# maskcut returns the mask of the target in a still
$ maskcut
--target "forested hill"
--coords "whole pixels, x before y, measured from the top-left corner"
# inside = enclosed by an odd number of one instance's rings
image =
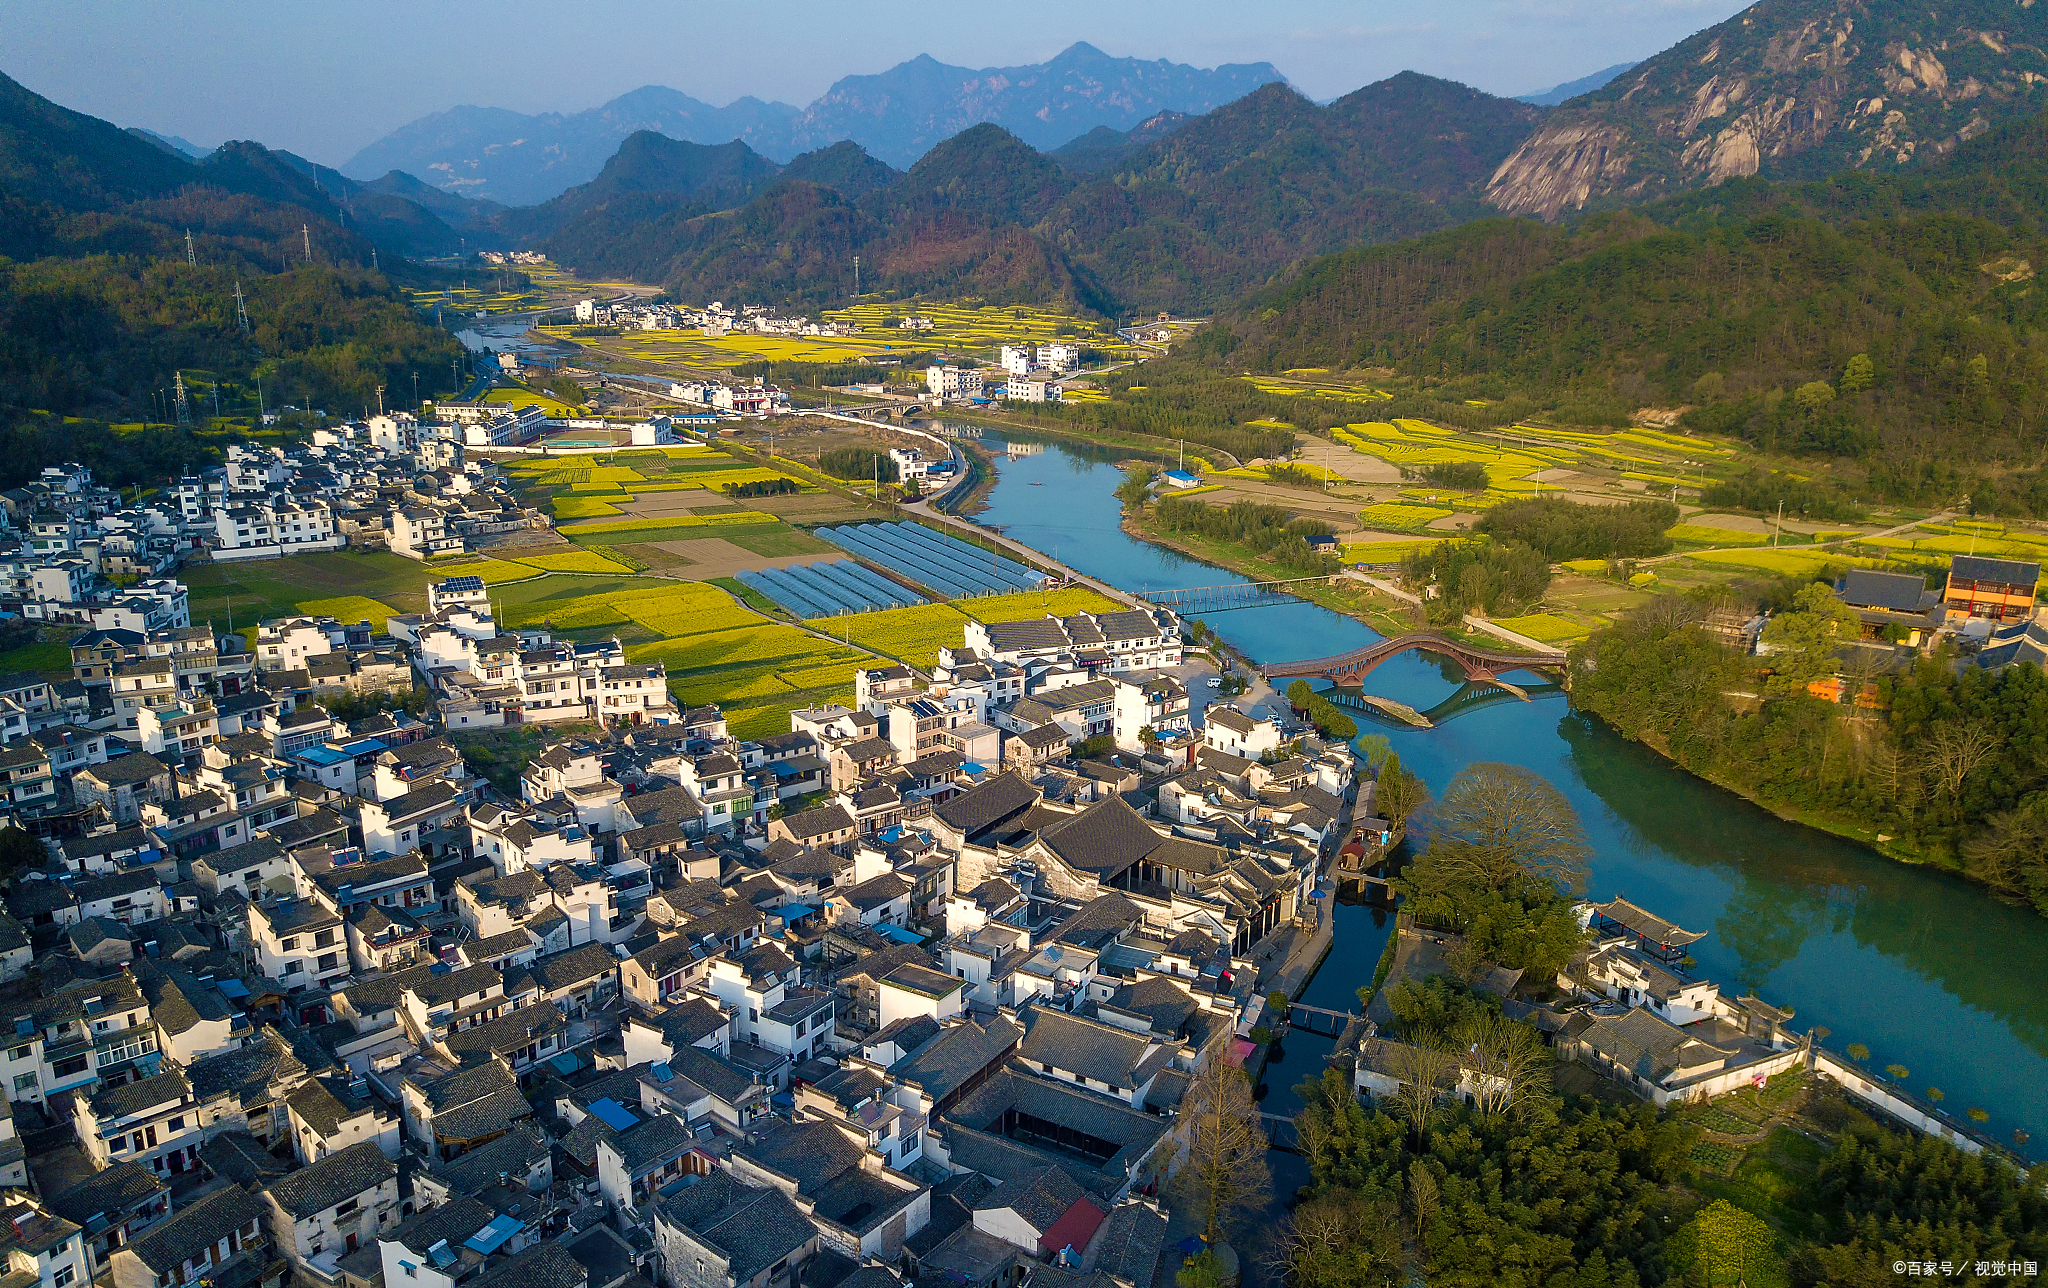
[[[1062,165],[994,124],[978,125],[935,146],[900,178],[845,144],[797,159],[763,190],[727,210],[707,211],[725,192],[671,190],[658,214],[644,196],[567,194],[556,210],[577,206],[540,244],[553,257],[586,272],[664,284],[689,298],[808,303],[842,298],[852,289],[851,257],[862,255],[864,287],[903,292],[968,291],[998,300],[1059,300],[1105,310],[1208,309],[1261,284],[1302,256],[1427,232],[1484,211],[1474,195],[1494,169],[1539,120],[1543,110],[1414,73],[1405,73],[1320,107],[1278,82],[1204,115],[1074,151]],[[532,229],[549,221],[514,212],[500,226]],[[705,149],[666,140],[643,153]]]
[[[2048,421],[2048,349],[2041,344],[2048,300],[2035,277],[2048,251],[2048,114],[1979,137],[1941,167],[1886,177],[1857,172],[1821,182],[1776,185],[1750,179],[1561,227],[1505,218],[1480,221],[1407,242],[1328,256],[1237,308],[1200,342],[1234,369],[1382,368],[1432,384],[1449,400],[1492,399],[1484,415],[1508,419],[1569,398],[1582,418],[1622,421],[1643,405],[1693,405],[1688,424],[1744,435],[1772,447],[1868,458],[1873,475],[1895,496],[1938,487],[1951,469],[2000,462],[2030,465]]]
[[[93,249],[135,249],[162,202],[208,192],[215,211],[205,232],[243,239],[245,254],[254,252],[247,239],[270,234],[244,217],[256,207],[228,200],[239,196],[296,208],[327,243],[329,255],[369,263],[372,244],[387,254],[437,254],[455,249],[457,235],[443,217],[470,203],[438,195],[430,201],[441,214],[407,194],[409,176],[389,175],[370,184],[359,184],[293,156],[248,142],[229,143],[197,162],[108,122],[63,108],[0,74],[0,255],[18,259]],[[283,246],[269,261],[283,262]]]
[[[144,433],[113,443],[103,426],[65,422],[67,416],[126,423],[162,418],[157,396],[180,372],[208,414],[217,390],[224,414],[256,411],[255,380],[263,379],[271,407],[287,402],[356,413],[386,385],[392,406],[411,400],[415,372],[422,397],[446,391],[455,383],[459,346],[427,323],[389,274],[400,262],[386,233],[394,219],[425,235],[448,227],[417,203],[391,192],[329,191],[317,167],[252,143],[230,143],[197,164],[103,121],[64,109],[0,77],[0,476],[11,479],[66,451],[81,459],[96,442],[110,482],[161,475],[164,462],[202,465],[211,449],[185,436],[163,445]],[[249,322],[245,331],[235,303],[239,284]]]

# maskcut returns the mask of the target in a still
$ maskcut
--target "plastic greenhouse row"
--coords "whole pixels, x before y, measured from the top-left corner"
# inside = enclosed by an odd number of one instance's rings
[[[916,594],[851,561],[836,561],[738,573],[739,579],[800,617],[811,618],[900,607],[923,602]]]
[[[846,525],[817,531],[817,535],[847,550],[882,565],[936,591],[952,597],[971,597],[1033,589],[1047,579],[1044,573],[913,523]]]

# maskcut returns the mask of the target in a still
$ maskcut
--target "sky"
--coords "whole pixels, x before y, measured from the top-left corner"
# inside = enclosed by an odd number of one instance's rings
[[[1081,39],[1110,54],[1194,64],[1270,62],[1310,97],[1324,101],[1403,70],[1421,71],[1503,95],[1533,93],[1620,62],[1639,60],[1747,7],[1731,0],[1126,0],[1041,0],[1025,8],[931,0],[488,0],[212,0],[202,7],[141,0],[0,0],[0,71],[62,105],[128,126],[141,126],[207,146],[244,137],[335,165],[402,124],[458,104],[572,113],[646,84],[663,84],[717,105],[746,94],[805,105],[843,75],[875,73],[922,53],[962,67],[1010,66],[1041,62]]]

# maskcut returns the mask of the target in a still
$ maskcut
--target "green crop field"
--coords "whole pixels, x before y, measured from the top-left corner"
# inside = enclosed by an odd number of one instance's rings
[[[1556,643],[1583,638],[1591,633],[1592,627],[1555,614],[1539,613],[1520,617],[1493,619],[1495,625],[1542,643]]]
[[[555,518],[559,520],[583,520],[623,515],[624,511],[609,501],[598,497],[565,495],[556,497],[552,503]]]
[[[298,605],[299,611],[318,616],[328,616],[346,625],[368,619],[375,631],[382,632],[386,629],[386,620],[397,611],[376,600],[358,595],[303,601]]]
[[[1422,505],[1412,505],[1393,503],[1383,503],[1365,507],[1359,514],[1360,524],[1370,529],[1405,532],[1422,532],[1431,522],[1452,516],[1453,510]]]
[[[638,570],[620,564],[593,550],[580,549],[569,552],[518,556],[516,563],[525,567],[522,575],[532,575],[532,570],[591,573],[630,573]]]
[[[189,590],[190,613],[194,623],[211,621],[225,631],[231,617],[238,631],[259,620],[301,613],[302,602],[360,595],[388,606],[387,611],[424,613],[426,585],[446,575],[444,570],[393,554],[345,550],[236,564],[190,564],[179,573]]]
[[[28,644],[0,652],[0,673],[9,675],[22,673],[59,674],[66,679],[71,678],[71,656],[68,642],[59,641]]]
[[[1706,552],[1688,556],[1689,561],[1721,567],[1753,568],[1771,572],[1806,575],[1818,572],[1830,566],[1870,566],[1878,561],[1851,557],[1835,551],[1815,551],[1755,549],[1751,550]]]
[[[1667,530],[1666,535],[1678,542],[1715,546],[1756,546],[1766,544],[1769,540],[1768,535],[1725,528],[1688,524],[1678,524]]]
[[[524,565],[524,561],[509,561],[492,558],[484,558],[430,566],[430,582],[458,576],[478,576],[489,586],[536,576],[535,569]]]

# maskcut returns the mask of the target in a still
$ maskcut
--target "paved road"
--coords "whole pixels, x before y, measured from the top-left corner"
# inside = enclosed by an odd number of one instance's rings
[[[1924,525],[1945,522],[1955,517],[1954,510],[1944,510],[1924,519],[1910,521],[1870,534],[1859,534],[1824,542],[1804,542],[1796,544],[1782,544],[1770,548],[1786,550],[1817,550],[1850,544],[1856,541],[1895,536]],[[1639,566],[1655,565],[1697,554],[1727,551],[1754,551],[1762,548],[1755,546],[1736,546],[1670,554],[1637,561]]]

